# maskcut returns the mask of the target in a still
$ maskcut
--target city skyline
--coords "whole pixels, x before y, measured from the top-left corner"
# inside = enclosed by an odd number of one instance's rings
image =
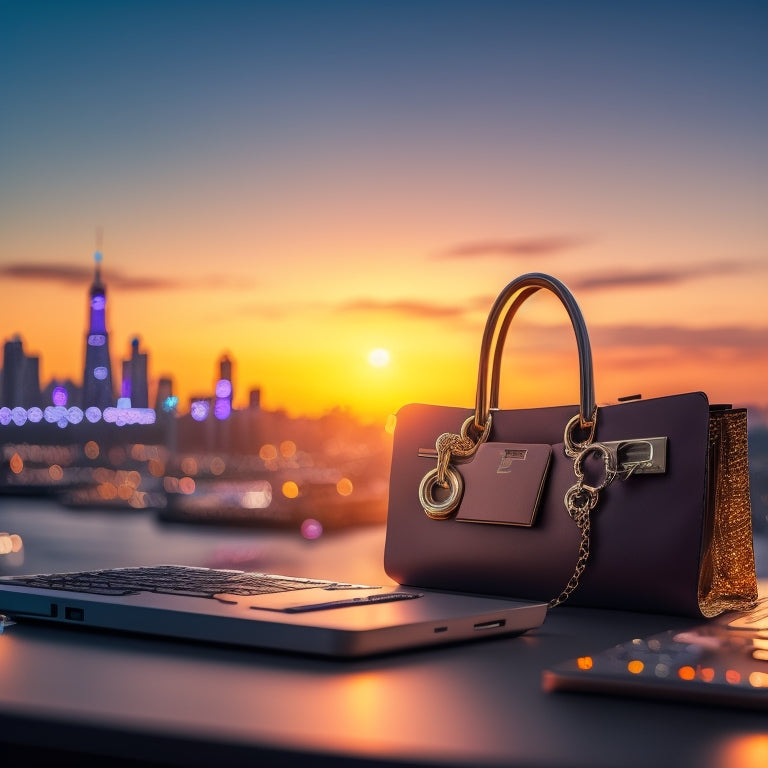
[[[3,417],[10,421],[10,412],[19,410],[25,413],[29,407],[36,408],[35,421],[42,419],[41,406],[53,411],[75,407],[75,418],[81,419],[88,408],[92,411],[92,419],[100,420],[103,411],[119,409],[152,412],[152,422],[155,412],[178,413],[178,397],[173,394],[173,379],[161,377],[153,383],[151,399],[148,375],[148,353],[141,350],[139,337],[131,339],[131,356],[120,361],[118,377],[112,376],[112,354],[109,343],[107,285],[102,281],[101,264],[104,255],[98,250],[93,255],[93,273],[88,295],[84,363],[81,378],[54,378],[46,382],[40,380],[41,355],[29,355],[22,334],[18,333],[5,341],[0,384],[0,408],[7,412]],[[231,411],[233,361],[223,354],[218,361],[218,378],[211,392],[196,394],[190,401],[186,410],[197,421],[208,417],[209,406],[215,402],[217,419],[226,419]],[[250,401],[259,400],[259,392],[250,392]]]
[[[41,355],[41,380],[81,377],[85,302],[95,246],[103,249],[112,355],[124,359],[135,337],[149,353],[150,380],[171,376],[182,404],[215,386],[217,361],[226,353],[236,363],[234,406],[246,405],[250,389],[261,389],[264,407],[313,416],[340,406],[377,422],[413,400],[472,406],[483,322],[497,293],[516,275],[535,270],[551,273],[571,287],[584,312],[593,345],[598,401],[641,392],[646,397],[702,388],[715,401],[768,408],[764,378],[768,363],[767,157],[768,6],[745,0],[699,3],[429,2],[186,2],[43,3],[35,0],[0,5],[0,180],[0,332],[6,340],[20,333],[28,353]],[[502,386],[505,407],[572,403],[578,391],[573,341],[558,306],[537,295],[513,327]],[[388,365],[368,362],[374,349],[388,351]]]

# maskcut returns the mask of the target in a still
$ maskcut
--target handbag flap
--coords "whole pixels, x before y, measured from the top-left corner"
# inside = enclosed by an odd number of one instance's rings
[[[456,516],[456,521],[531,527],[534,523],[553,450],[546,444],[534,444],[487,442],[480,445],[471,461],[460,466],[459,470],[463,476],[465,489],[459,512]]]

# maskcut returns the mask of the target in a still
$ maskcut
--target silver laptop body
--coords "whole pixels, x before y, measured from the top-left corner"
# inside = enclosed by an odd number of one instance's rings
[[[544,603],[418,589],[411,586],[366,586],[224,570],[171,565],[145,567],[112,569],[76,576],[94,581],[84,592],[79,582],[75,590],[68,581],[74,575],[60,574],[0,577],[0,611],[17,621],[31,619],[75,626],[122,631],[205,642],[220,643],[325,656],[352,658],[424,646],[518,634],[541,625],[547,613]],[[256,595],[241,586],[244,581],[277,579],[279,590]],[[175,586],[169,590],[141,579],[154,579],[157,571],[162,575],[172,571]],[[198,588],[197,581],[215,578],[213,587]],[[125,579],[139,577],[139,588]]]

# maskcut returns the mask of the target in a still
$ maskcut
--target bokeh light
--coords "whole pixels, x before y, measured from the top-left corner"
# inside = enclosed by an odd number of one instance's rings
[[[294,499],[298,497],[300,492],[299,487],[296,482],[292,481],[285,481],[282,486],[281,490],[284,497],[290,499]]]
[[[321,537],[323,533],[323,526],[318,520],[310,518],[303,521],[301,525],[301,533],[304,538],[308,540],[315,540]]]

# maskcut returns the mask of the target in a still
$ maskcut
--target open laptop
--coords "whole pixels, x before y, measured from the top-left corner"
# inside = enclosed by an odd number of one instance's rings
[[[368,586],[286,576],[175,565],[158,565],[84,572],[0,577],[0,611],[13,621],[36,620],[60,624],[334,657],[351,658],[432,645],[521,633],[541,625],[546,615],[546,604],[398,586]]]

